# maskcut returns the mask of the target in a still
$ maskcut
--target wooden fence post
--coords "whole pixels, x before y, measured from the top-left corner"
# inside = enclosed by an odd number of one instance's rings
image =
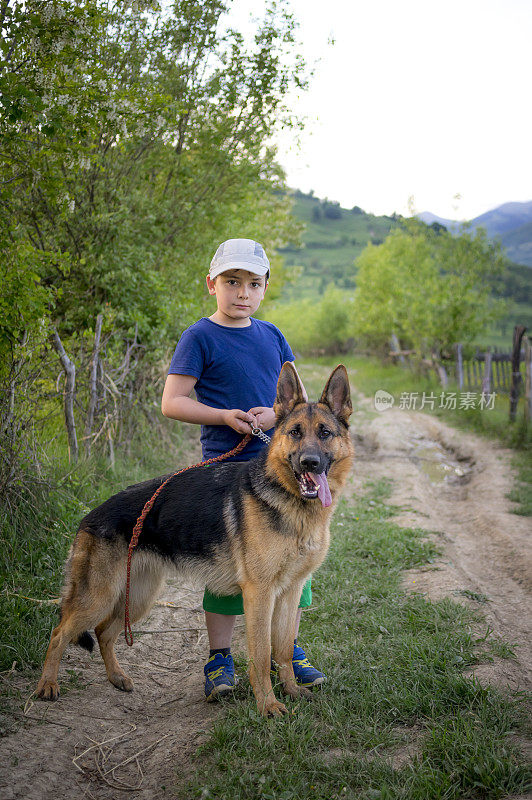
[[[458,385],[459,391],[463,391],[463,371],[462,348],[462,344],[460,343],[456,345],[456,353],[457,357],[456,366],[456,377]]]
[[[513,340],[512,363],[512,378],[510,396],[510,421],[515,421],[520,388],[522,380],[520,369],[520,354],[522,338],[527,328],[522,325],[516,325],[514,328]]]
[[[54,326],[52,337],[52,341],[54,348],[58,354],[66,376],[66,382],[64,396],[64,406],[65,422],[67,430],[70,457],[73,462],[78,461],[78,445],[76,431],[73,405],[74,401],[75,383],[75,364],[70,360],[65,351],[57,331]]]
[[[390,341],[391,345],[391,350],[395,353],[399,353],[398,358],[400,363],[404,365],[405,361],[404,355],[402,354],[397,335],[394,333],[392,333]]]
[[[446,370],[443,364],[440,359],[440,353],[435,350],[431,352],[432,364],[434,368],[441,385],[445,389],[448,384],[448,378]]]
[[[525,406],[524,413],[527,426],[532,419],[532,340],[527,336],[525,340]]]
[[[491,381],[491,363],[492,355],[489,347],[485,355],[485,365],[484,374],[482,382],[482,395],[487,395],[490,393]]]

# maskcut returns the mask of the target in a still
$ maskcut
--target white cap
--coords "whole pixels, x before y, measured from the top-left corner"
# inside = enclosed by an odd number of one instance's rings
[[[219,246],[211,262],[209,274],[212,279],[224,272],[231,269],[243,269],[263,277],[270,269],[270,263],[261,244],[251,239],[229,239]]]

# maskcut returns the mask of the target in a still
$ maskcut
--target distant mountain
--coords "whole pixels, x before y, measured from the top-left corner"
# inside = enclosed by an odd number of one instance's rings
[[[473,228],[481,227],[485,228],[489,237],[493,238],[498,235],[506,234],[531,222],[532,222],[532,201],[526,202],[512,202],[504,204],[473,219],[471,223]]]
[[[532,201],[526,202],[509,202],[487,212],[475,218],[469,223],[472,230],[482,227],[486,230],[487,236],[491,239],[500,241],[506,250],[508,258],[515,263],[532,267]],[[428,225],[436,222],[446,227],[450,232],[455,233],[459,231],[461,223],[443,218],[429,212],[423,212],[416,216]]]
[[[528,266],[532,266],[532,221],[531,221],[501,236],[501,241],[510,259],[517,264],[523,264]]]
[[[426,211],[416,215],[418,219],[428,225],[432,225],[435,221],[436,222],[444,226],[451,231],[458,228],[460,224],[459,222],[440,217],[430,212]]]

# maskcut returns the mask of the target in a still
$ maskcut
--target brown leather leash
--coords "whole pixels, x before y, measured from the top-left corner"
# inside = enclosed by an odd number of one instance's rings
[[[136,546],[143,527],[144,522],[156,499],[166,484],[176,476],[188,470],[224,460],[241,452],[251,439],[252,434],[246,434],[242,440],[231,450],[219,456],[208,459],[197,464],[186,467],[174,473],[161,484],[152,496],[146,503],[134,526],[128,550],[126,590],[125,603],[125,612],[124,629],[125,639],[128,646],[133,646],[133,634],[131,628],[129,616],[129,602],[131,562],[133,551]],[[264,441],[269,441],[270,437],[263,433],[260,429],[252,428],[253,435],[258,436]]]

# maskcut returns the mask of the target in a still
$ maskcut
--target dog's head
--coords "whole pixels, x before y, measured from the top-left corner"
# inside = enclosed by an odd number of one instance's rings
[[[318,499],[324,507],[332,505],[331,491],[336,491],[342,488],[350,469],[353,455],[353,448],[348,430],[348,421],[352,411],[349,385],[346,368],[341,364],[333,370],[318,402],[305,402],[298,376],[292,364],[287,361],[282,367],[277,386],[277,396],[273,407],[276,415],[276,432],[270,448],[268,460],[275,470],[277,478],[288,490],[306,500]]]

